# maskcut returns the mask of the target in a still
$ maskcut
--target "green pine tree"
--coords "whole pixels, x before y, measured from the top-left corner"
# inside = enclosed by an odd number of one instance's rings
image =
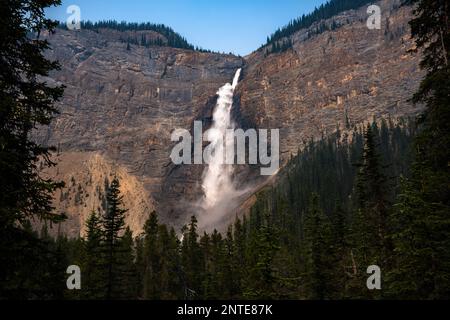
[[[333,271],[335,267],[332,255],[332,231],[330,222],[319,206],[319,199],[317,194],[312,194],[307,214],[305,218],[305,240],[306,270],[305,279],[308,296],[311,299],[323,299],[332,298],[334,293],[332,289],[334,284]]]
[[[412,101],[425,104],[426,108],[419,119],[421,130],[415,140],[415,160],[412,166],[411,177],[403,180],[401,191],[391,221],[393,228],[391,236],[394,244],[395,266],[388,275],[388,293],[395,298],[440,299],[450,299],[450,216],[450,190],[449,186],[450,176],[450,64],[450,6],[448,1],[440,1],[410,0],[414,5],[414,17],[410,23],[412,35],[415,39],[418,50],[423,49],[421,66],[427,73]]]
[[[120,299],[136,299],[136,283],[137,271],[135,263],[134,246],[134,242],[133,238],[132,233],[129,227],[126,227],[125,231],[120,241],[120,248],[119,252],[118,259],[120,266]]]
[[[36,266],[45,254],[45,244],[25,228],[30,220],[46,220],[52,222],[60,222],[65,216],[53,212],[52,199],[54,191],[63,185],[43,176],[39,172],[40,167],[50,167],[56,165],[50,159],[51,149],[37,143],[30,136],[35,127],[49,125],[57,110],[54,104],[62,95],[64,87],[48,85],[45,79],[49,72],[58,68],[58,63],[45,59],[44,52],[49,49],[49,43],[39,36],[45,30],[52,32],[58,23],[46,18],[45,9],[60,4],[59,0],[38,2],[27,0],[18,1],[1,1],[0,6],[1,17],[0,32],[1,39],[0,48],[1,65],[0,72],[0,253],[0,298],[25,298],[35,296],[36,288],[44,289],[47,278],[31,269]]]
[[[201,287],[203,266],[201,249],[198,242],[197,224],[197,220],[195,216],[192,216],[189,225],[183,229],[183,238],[181,246],[181,260],[183,268],[185,292],[186,299],[190,299],[196,297],[200,294]]]
[[[135,238],[135,254],[136,258],[135,259],[136,277],[135,279],[136,295],[138,299],[142,299],[144,294],[144,282],[145,266],[144,243],[144,239],[143,234]]]
[[[382,160],[378,152],[378,145],[374,131],[377,132],[377,127],[375,125],[368,125],[364,134],[364,146],[363,153],[356,181],[356,197],[355,212],[353,220],[352,237],[352,253],[356,262],[357,274],[354,279],[353,284],[354,295],[370,298],[379,295],[379,291],[369,291],[366,286],[366,269],[371,265],[377,265],[384,271],[388,270],[391,256],[392,256],[392,250],[388,236],[388,225],[387,221],[390,208],[388,197],[389,193],[387,179],[383,172]]]
[[[158,220],[156,212],[153,211],[150,215],[144,226],[144,262],[145,266],[144,275],[144,293],[143,297],[146,299],[159,299],[161,295],[160,285],[161,259],[161,248],[158,241],[159,233]]]
[[[120,260],[122,233],[125,226],[124,215],[127,210],[122,208],[122,197],[119,190],[120,186],[119,181],[116,176],[111,183],[107,191],[107,206],[106,211],[102,219],[103,239],[102,243],[103,245],[104,272],[106,273],[106,300],[121,298],[121,285],[122,269],[123,267]]]
[[[84,257],[82,265],[83,275],[83,288],[82,292],[85,299],[101,299],[105,297],[105,281],[104,270],[102,270],[101,261],[102,235],[101,222],[99,215],[93,210],[86,223],[86,236],[83,242],[84,246]]]

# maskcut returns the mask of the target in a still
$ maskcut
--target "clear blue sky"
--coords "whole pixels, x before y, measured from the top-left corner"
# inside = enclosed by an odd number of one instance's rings
[[[274,32],[277,28],[286,24],[292,19],[312,11],[314,7],[326,2],[326,0],[230,0],[226,1],[212,0],[62,0],[62,6],[48,10],[47,14],[49,18],[65,21],[69,15],[66,11],[68,6],[73,4],[79,6],[81,10],[81,19],[94,21],[112,19],[120,21],[164,23],[186,38],[190,43],[208,49],[245,55],[256,49],[265,42],[267,36]]]

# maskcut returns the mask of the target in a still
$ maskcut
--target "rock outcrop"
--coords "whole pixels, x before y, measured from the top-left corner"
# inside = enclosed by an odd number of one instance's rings
[[[284,159],[296,152],[303,141],[313,138],[319,138],[324,134],[334,132],[338,126],[354,125],[374,118],[387,117],[397,117],[415,114],[421,108],[408,102],[417,87],[422,75],[418,65],[418,57],[406,52],[414,46],[409,31],[408,22],[411,18],[411,7],[398,7],[397,1],[381,1],[382,23],[380,30],[369,30],[366,25],[367,7],[356,10],[348,11],[324,22],[329,25],[342,25],[335,30],[324,32],[307,40],[307,35],[315,26],[292,35],[293,49],[280,54],[272,54],[265,57],[263,49],[248,56],[243,78],[238,89],[240,117],[258,128],[280,128],[280,149]]]
[[[53,49],[48,55],[62,63],[62,70],[52,74],[47,81],[66,85],[65,95],[59,105],[61,113],[47,130],[40,130],[37,135],[40,141],[58,146],[61,159],[57,171],[50,173],[67,181],[67,186],[57,197],[57,208],[68,213],[69,219],[61,228],[73,237],[79,234],[88,213],[101,207],[104,181],[117,174],[121,179],[126,203],[130,209],[127,222],[136,234],[140,232],[144,220],[153,209],[157,211],[161,221],[179,228],[193,212],[194,204],[202,195],[200,183],[203,170],[202,165],[174,166],[169,158],[174,142],[170,141],[171,132],[177,128],[192,129],[193,120],[202,120],[206,128],[210,124],[212,111],[215,105],[217,89],[231,80],[237,68],[243,67],[243,75],[237,88],[233,114],[238,126],[270,129],[279,128],[281,155],[283,162],[301,146],[304,141],[332,132],[339,126],[343,127],[360,123],[375,117],[414,115],[421,108],[413,106],[407,101],[416,89],[422,74],[418,66],[418,57],[406,52],[413,47],[407,23],[411,16],[410,7],[399,7],[397,1],[378,1],[382,9],[382,30],[369,30],[366,25],[366,7],[345,12],[325,22],[337,24],[338,28],[315,35],[308,36],[316,26],[298,32],[292,36],[293,48],[281,53],[267,54],[261,49],[244,58],[230,55],[207,53],[164,47],[131,45],[129,49],[123,41],[124,35],[112,30],[59,31],[48,37]],[[266,181],[253,170],[244,166],[237,168],[236,184],[251,185],[256,189]],[[250,200],[243,198],[247,208]],[[83,194],[78,190],[80,183]]]
[[[111,167],[126,171],[128,176],[136,178],[140,190],[146,190],[143,196],[152,206],[145,205],[134,214],[140,217],[149,214],[154,204],[163,222],[179,224],[184,217],[168,207],[182,206],[178,195],[185,194],[188,200],[191,192],[199,191],[198,180],[184,178],[187,174],[179,171],[172,163],[169,156],[173,144],[170,140],[171,132],[177,128],[190,129],[194,119],[210,117],[210,113],[215,103],[215,95],[218,88],[232,78],[237,68],[242,67],[243,59],[234,56],[191,51],[165,47],[146,47],[131,45],[129,51],[118,31],[102,30],[98,33],[90,30],[71,31],[59,30],[48,37],[53,49],[48,55],[50,59],[59,60],[62,66],[61,70],[52,74],[48,81],[66,85],[64,97],[59,105],[60,113],[48,129],[38,131],[38,140],[56,146],[61,154],[71,153],[69,160],[63,157],[58,171],[67,177],[84,175],[85,165],[77,165],[85,161],[83,153],[95,154]],[[69,204],[75,196],[75,190],[67,188],[62,192],[68,194],[67,200],[57,201],[58,210],[65,210],[69,216],[67,231],[72,235],[76,235],[86,217],[87,212],[98,207],[100,203],[81,202],[77,205]],[[93,175],[101,174],[102,166],[93,166],[89,172]],[[201,175],[202,168],[187,168]],[[63,161],[71,161],[74,165],[62,165]],[[138,232],[139,228],[133,225],[133,231]]]

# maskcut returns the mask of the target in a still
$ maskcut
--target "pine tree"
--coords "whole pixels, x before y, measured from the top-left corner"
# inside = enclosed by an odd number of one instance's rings
[[[160,265],[160,272],[159,277],[160,281],[161,299],[181,299],[184,297],[181,283],[181,279],[179,275],[180,261],[179,242],[173,227],[169,232],[166,225],[159,225],[158,235],[158,246],[160,249],[161,254]]]
[[[275,256],[280,248],[279,243],[279,234],[277,229],[272,223],[268,212],[263,212],[264,217],[261,225],[250,234],[248,251],[249,257],[249,262],[248,266],[249,270],[248,278],[243,282],[244,290],[243,294],[245,298],[271,299],[275,299],[279,296],[276,290],[278,279],[277,271],[274,264]]]
[[[145,224],[143,238],[138,240],[137,244],[136,263],[138,275],[141,274],[142,287],[140,296],[146,299],[183,299],[185,296],[184,283],[185,285],[185,278],[181,267],[179,243],[176,233],[172,227],[169,232],[166,225],[159,224],[156,212],[152,212]]]
[[[389,260],[391,256],[391,247],[388,236],[387,220],[390,206],[387,199],[389,194],[388,190],[387,179],[383,172],[382,160],[378,152],[378,145],[376,141],[377,126],[373,125],[368,125],[364,134],[364,146],[363,153],[356,182],[356,202],[353,224],[352,244],[354,257],[356,261],[357,274],[354,280],[356,286],[354,294],[371,297],[378,292],[370,292],[366,289],[364,278],[367,267],[371,265],[376,265],[386,271],[389,267]]]
[[[87,299],[101,299],[105,297],[105,282],[104,271],[101,267],[101,254],[102,238],[103,234],[101,228],[101,222],[100,218],[96,212],[92,210],[91,214],[86,222],[86,236],[83,242],[84,246],[83,250],[84,254],[82,267],[83,273],[83,297]]]
[[[144,226],[144,262],[145,266],[144,275],[144,299],[159,299],[161,294],[160,289],[159,280],[161,269],[160,263],[161,257],[161,247],[159,247],[158,237],[159,237],[158,230],[159,232],[157,214],[153,211],[150,215]]]
[[[391,188],[385,186],[377,193],[369,190],[376,190],[371,186],[378,181],[384,181],[388,185],[388,179],[384,174],[393,167],[400,168],[390,171],[391,175],[404,170],[409,164],[408,150],[414,130],[407,121],[398,121],[396,125],[389,121],[378,130],[375,124],[371,125],[372,142],[367,143],[372,151],[364,150],[367,132],[359,127],[355,128],[350,139],[339,132],[321,141],[306,142],[306,148],[293,158],[279,174],[279,179],[275,185],[258,193],[256,202],[250,211],[248,222],[244,223],[239,237],[233,236],[234,247],[241,248],[233,259],[242,261],[241,266],[240,286],[244,297],[259,297],[255,284],[260,282],[255,266],[258,260],[259,230],[264,225],[267,214],[272,225],[279,229],[279,249],[274,256],[271,267],[276,277],[273,288],[274,296],[286,298],[307,298],[312,296],[311,284],[307,280],[312,270],[310,244],[310,236],[321,236],[321,240],[316,238],[316,243],[323,243],[322,250],[324,254],[318,256],[316,260],[326,266],[321,271],[321,277],[324,281],[326,298],[371,298],[380,296],[369,293],[366,286],[368,258],[381,255],[387,259],[380,259],[389,263],[382,267],[382,280],[385,281],[385,276],[393,263],[392,258],[393,254],[389,239],[390,223],[384,228],[380,228],[377,213],[379,203],[385,204],[386,213],[389,218],[392,195]],[[320,212],[323,234],[319,235],[311,231],[309,225],[310,193],[318,193],[317,207]],[[382,165],[385,161],[378,153],[378,149],[392,154],[388,161],[394,165],[387,168]],[[370,154],[375,157],[376,161],[360,161]],[[384,230],[388,234],[384,237],[379,237],[377,230]],[[359,167],[352,165],[358,162],[362,163]],[[384,239],[381,246],[379,239]]]
[[[119,181],[116,176],[111,183],[107,191],[107,205],[106,212],[102,219],[103,237],[103,247],[104,263],[106,275],[106,299],[115,299],[121,297],[120,286],[122,268],[119,257],[121,249],[122,232],[125,226],[124,215],[127,210],[122,208],[122,197],[119,190],[120,186]]]
[[[32,291],[32,296],[28,297],[31,299],[64,299],[64,292],[66,288],[65,283],[66,276],[65,271],[68,264],[66,257],[63,251],[62,241],[62,237],[54,238],[49,235],[47,226],[44,224],[40,236],[40,245],[36,248],[31,248],[34,250],[38,249],[40,255],[37,261],[29,261],[31,267],[30,272],[36,273],[41,278]]]
[[[302,29],[309,28],[314,24],[322,20],[328,19],[344,11],[352,9],[356,9],[372,1],[368,0],[332,0],[320,6],[310,13],[297,18],[288,23],[285,27],[280,28],[269,37],[267,37],[266,46],[274,43],[284,38],[289,36]],[[322,22],[316,29],[315,34],[318,34],[330,28]],[[334,21],[332,27],[336,26]]]
[[[332,234],[331,241],[331,248],[330,257],[333,268],[333,283],[335,284],[333,290],[336,294],[335,298],[343,298],[347,296],[346,288],[349,275],[352,275],[352,269],[350,253],[349,239],[349,234],[350,232],[348,222],[348,213],[343,208],[339,201],[338,203],[337,201],[335,209],[331,218],[331,229]]]
[[[201,290],[202,298],[208,300],[214,299],[218,299],[216,290],[218,277],[215,273],[216,266],[216,262],[213,258],[213,249],[211,246],[211,239],[209,235],[205,232],[200,239],[199,243],[202,254],[203,270],[204,270],[202,279]]]
[[[333,272],[334,268],[332,254],[332,235],[331,224],[319,206],[319,199],[317,194],[312,194],[308,211],[305,221],[305,241],[306,269],[305,280],[309,299],[321,299],[332,298],[334,293],[332,289],[333,283]]]
[[[118,257],[118,261],[120,266],[120,284],[120,299],[134,299],[137,297],[136,292],[136,278],[137,274],[136,266],[134,263],[135,258],[134,253],[134,243],[132,233],[129,227],[126,227],[125,231],[120,241],[120,248]]]
[[[1,22],[0,31],[1,40],[0,47],[1,66],[0,71],[0,253],[0,297],[28,297],[37,286],[36,282],[45,281],[44,277],[33,271],[25,270],[39,261],[45,245],[24,228],[30,220],[46,220],[52,222],[59,222],[65,217],[60,214],[55,214],[52,205],[52,193],[62,185],[49,178],[45,178],[39,174],[39,164],[47,168],[55,165],[50,159],[50,149],[37,143],[31,139],[31,131],[39,126],[47,126],[57,112],[54,103],[62,96],[63,86],[49,86],[44,80],[50,71],[59,68],[58,64],[45,58],[43,52],[50,48],[48,42],[40,37],[40,33],[45,30],[52,32],[57,23],[45,17],[45,8],[60,4],[59,0],[40,2],[25,0],[18,1],[2,1],[0,5]]]
[[[181,244],[175,231],[174,228],[170,228],[168,241],[166,243],[165,254],[166,252],[166,258],[168,262],[168,271],[171,275],[168,285],[169,291],[168,289],[167,298],[170,299],[186,299],[186,284],[185,277],[183,272],[181,252]]]
[[[239,279],[236,277],[240,274],[236,272],[237,267],[234,262],[235,260],[234,243],[232,225],[230,225],[227,230],[226,236],[223,242],[223,248],[218,250],[220,255],[216,258],[218,266],[219,264],[218,270],[221,274],[222,278],[222,285],[218,289],[223,291],[222,297],[226,299],[232,299],[234,296],[239,295],[240,291]]]
[[[194,50],[194,46],[187,42],[187,40],[172,29],[162,24],[144,23],[120,22],[113,20],[107,20],[98,22],[84,21],[81,22],[81,28],[88,30],[97,30],[101,28],[105,28],[123,31],[131,30],[132,31],[146,31],[150,30],[162,35],[166,39],[165,43],[159,35],[155,40],[147,40],[144,34],[141,37],[139,42],[137,36],[131,39],[128,39],[127,42],[132,43],[136,45],[140,44],[147,47],[151,45],[162,46],[168,46],[176,48],[180,48],[190,50]],[[65,29],[66,27],[65,23],[60,23],[57,27]]]
[[[144,294],[144,277],[146,265],[145,263],[144,248],[144,239],[143,234],[135,238],[135,252],[136,280],[135,284],[136,290],[136,295],[138,299],[142,299]]]
[[[242,298],[243,284],[243,279],[247,277],[247,264],[246,253],[247,249],[246,224],[246,219],[244,215],[242,222],[238,217],[234,224],[233,232],[232,265],[232,270],[235,275],[236,279],[235,285],[236,289],[235,295],[231,297],[233,299]]]
[[[417,49],[423,49],[423,56],[421,66],[427,73],[413,99],[414,103],[424,103],[426,108],[419,119],[421,130],[415,140],[415,158],[409,179],[404,179],[392,219],[393,231],[391,237],[394,243],[396,266],[388,275],[389,294],[397,298],[446,299],[450,298],[450,254],[448,249],[450,245],[450,189],[448,185],[450,178],[450,168],[449,164],[450,154],[450,63],[450,6],[448,1],[436,1],[412,0],[408,2],[415,5],[413,12],[415,16],[411,22],[411,34],[415,38]]]
[[[202,279],[202,272],[203,267],[201,250],[198,241],[197,224],[197,220],[195,216],[192,216],[189,225],[183,229],[183,240],[181,246],[181,255],[184,276],[185,284],[185,289],[186,299],[192,298],[198,295],[200,291]]]

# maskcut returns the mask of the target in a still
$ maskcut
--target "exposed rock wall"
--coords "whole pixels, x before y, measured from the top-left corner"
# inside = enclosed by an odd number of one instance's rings
[[[378,3],[382,9],[382,30],[369,30],[366,25],[367,7],[346,12],[325,22],[330,26],[333,20],[342,26],[333,31],[326,31],[305,41],[307,30],[296,33],[292,38],[294,44],[293,49],[280,54],[272,54],[266,57],[263,51],[257,51],[248,57],[243,79],[238,89],[240,96],[239,116],[258,127],[269,128],[280,128],[280,148],[284,159],[288,158],[289,154],[297,152],[299,145],[304,141],[335,131],[337,126],[341,126],[357,124],[376,117],[396,117],[414,114],[420,110],[420,106],[414,106],[408,101],[417,87],[422,75],[418,65],[418,57],[406,52],[415,46],[410,37],[408,22],[411,18],[411,7],[398,7],[396,1],[382,1]]]
[[[413,115],[421,109],[407,101],[416,89],[422,74],[418,66],[418,57],[406,52],[413,47],[407,23],[411,19],[410,7],[398,7],[398,1],[382,1],[377,3],[382,7],[382,30],[369,30],[366,26],[366,8],[346,12],[325,22],[331,25],[334,21],[341,27],[317,35],[307,36],[316,26],[292,35],[293,49],[277,54],[265,55],[263,49],[243,58],[230,55],[203,53],[165,47],[143,47],[132,44],[129,51],[120,32],[105,29],[98,32],[83,30],[75,32],[59,30],[53,35],[48,36],[54,50],[48,53],[50,58],[60,60],[63,69],[51,75],[50,82],[63,83],[67,86],[64,97],[60,104],[61,113],[47,130],[39,130],[39,140],[58,146],[61,154],[60,166],[53,173],[65,180],[68,185],[57,198],[57,208],[69,213],[70,219],[62,228],[71,235],[78,235],[90,210],[101,207],[102,180],[116,173],[121,177],[126,204],[130,209],[127,221],[135,233],[139,233],[146,218],[152,209],[157,210],[161,221],[179,227],[195,212],[195,203],[202,194],[200,185],[203,169],[202,165],[176,166],[171,163],[170,154],[174,142],[170,142],[170,133],[176,128],[192,129],[193,121],[202,119],[205,129],[210,123],[211,114],[216,102],[216,90],[225,83],[231,81],[237,68],[243,67],[243,74],[235,95],[234,118],[240,127],[280,129],[280,152],[284,161],[299,148],[303,141],[334,131],[337,126],[353,125],[377,117]],[[256,188],[266,181],[258,175],[259,169],[239,166],[236,171],[236,182],[241,185],[251,185]],[[88,183],[83,197],[74,202],[79,188],[71,185],[71,176],[78,182]],[[247,208],[252,199],[249,195],[243,198]]]

